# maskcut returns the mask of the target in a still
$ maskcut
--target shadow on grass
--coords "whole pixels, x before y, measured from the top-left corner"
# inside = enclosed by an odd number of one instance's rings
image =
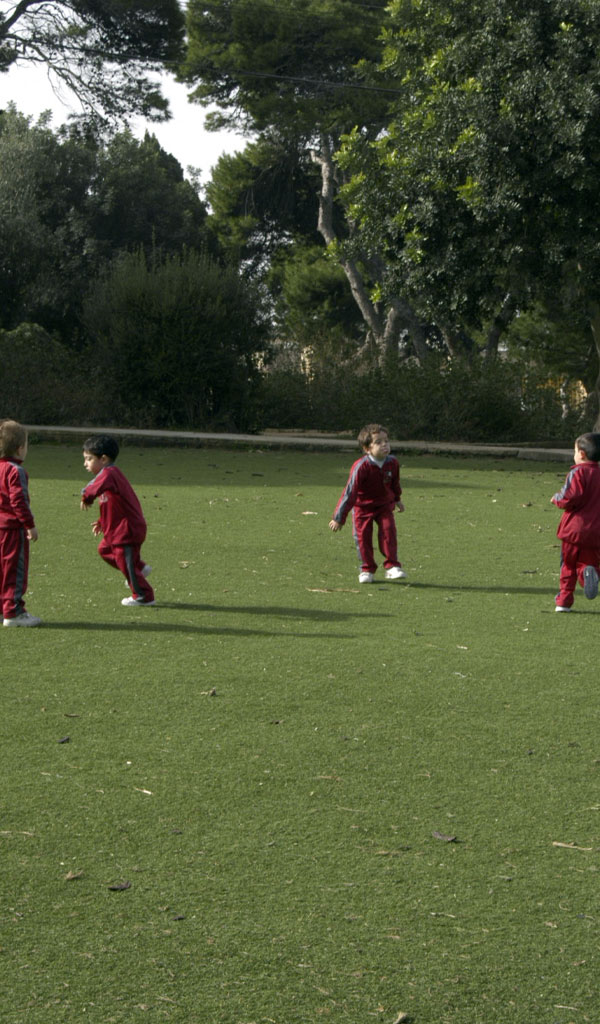
[[[228,613],[260,615],[269,618],[285,618],[297,620],[307,619],[322,622],[344,621],[358,616],[362,619],[370,615],[357,610],[357,613],[265,606],[224,606],[208,604],[170,602],[161,602],[156,610],[145,609],[143,615],[149,617],[147,621],[100,622],[86,621],[43,622],[43,629],[76,629],[96,631],[114,631],[182,632],[206,635],[233,636],[279,636],[303,638],[323,638],[324,633],[293,632],[263,629],[248,629],[209,624],[196,625],[190,622],[176,623],[153,622],[152,617],[158,609],[162,611],[218,613],[223,616]],[[327,638],[348,639],[346,634],[327,633]],[[381,613],[372,613],[371,617],[381,618]]]
[[[556,595],[557,586],[551,587],[517,586],[500,586],[465,584],[449,584],[412,582],[405,585],[405,589],[424,589],[441,590],[455,592],[467,591],[472,592],[512,594],[536,594],[542,596],[548,594]]]
[[[88,620],[55,622],[44,620],[40,628],[44,630],[74,630],[142,633],[163,632],[192,634],[196,633],[201,636],[261,637],[282,638],[292,637],[302,639],[337,639],[345,641],[354,638],[353,634],[321,633],[286,631],[282,632],[267,630],[212,626],[197,626],[188,622],[175,624],[144,622],[93,622]]]

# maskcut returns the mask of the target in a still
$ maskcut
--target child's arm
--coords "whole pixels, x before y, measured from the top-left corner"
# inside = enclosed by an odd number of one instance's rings
[[[24,470],[20,467],[12,467],[7,477],[8,495],[10,506],[15,516],[25,529],[26,531],[35,530],[34,518],[30,507],[27,483],[27,478]]]
[[[336,506],[333,517],[329,523],[329,528],[334,532],[341,530],[351,509],[354,507],[358,493],[359,477],[358,471],[359,467],[358,461],[352,468],[348,480],[340,498]]]
[[[572,511],[580,507],[583,501],[584,494],[583,483],[583,475],[577,472],[576,467],[569,472],[562,490],[552,496],[551,501],[555,506],[562,510]]]

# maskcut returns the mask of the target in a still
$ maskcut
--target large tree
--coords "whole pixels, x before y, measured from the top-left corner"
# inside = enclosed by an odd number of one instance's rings
[[[401,338],[408,336],[421,357],[427,353],[424,331],[401,293],[389,294],[383,302],[374,299],[370,289],[378,274],[378,254],[365,255],[357,244],[351,253],[340,246],[353,235],[353,222],[338,201],[343,175],[334,159],[342,136],[357,124],[368,138],[375,139],[388,120],[390,93],[384,77],[375,70],[381,54],[379,38],[385,18],[385,0],[365,4],[344,0],[264,0],[191,0],[188,9],[189,48],[180,77],[194,87],[192,98],[205,105],[216,103],[219,109],[206,120],[214,126],[233,125],[258,135],[262,142],[294,154],[306,181],[310,161],[317,170],[314,223],[322,241],[343,269],[369,335],[380,351],[396,348]]]
[[[561,0],[393,0],[383,67],[396,83],[397,95],[386,131],[374,143],[357,132],[347,141],[341,164],[354,177],[347,192],[364,246],[385,252],[382,288],[394,291],[399,280],[419,310],[450,329],[488,327],[488,352],[494,353],[500,334],[515,313],[537,299],[586,314],[600,347],[600,66],[598,60],[600,9],[598,3]]]
[[[75,337],[82,295],[105,264],[124,251],[144,250],[155,255],[180,253],[183,247],[195,252],[216,252],[207,224],[206,208],[174,157],[164,152],[152,135],[138,141],[126,130],[106,141],[76,124],[53,130],[47,116],[34,123],[11,107],[0,115],[0,327],[13,330],[21,321],[35,321],[69,341]]]
[[[168,116],[168,105],[152,75],[174,65],[180,56],[183,42],[183,15],[176,0],[12,0],[0,0],[0,73],[17,64],[40,65],[76,95],[88,115],[98,120],[123,120],[133,113],[158,120]]]

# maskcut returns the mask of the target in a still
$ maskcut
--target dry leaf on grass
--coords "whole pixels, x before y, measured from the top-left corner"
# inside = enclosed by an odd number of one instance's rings
[[[124,881],[124,882],[111,885],[108,886],[108,889],[112,891],[123,891],[127,890],[131,888],[131,881]]]
[[[433,831],[432,836],[437,839],[448,843],[457,841],[457,837],[454,835],[447,835],[442,833],[438,831]]]
[[[79,871],[75,872],[70,870],[64,877],[64,881],[71,881],[81,879],[83,876],[83,871]]]

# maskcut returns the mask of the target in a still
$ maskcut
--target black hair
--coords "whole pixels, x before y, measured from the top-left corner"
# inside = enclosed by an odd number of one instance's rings
[[[105,454],[112,462],[117,458],[119,451],[119,445],[115,438],[109,435],[91,435],[83,444],[83,451],[94,455],[99,458]]]
[[[600,462],[600,433],[590,432],[580,435],[575,442],[575,447],[583,452],[589,461]]]

